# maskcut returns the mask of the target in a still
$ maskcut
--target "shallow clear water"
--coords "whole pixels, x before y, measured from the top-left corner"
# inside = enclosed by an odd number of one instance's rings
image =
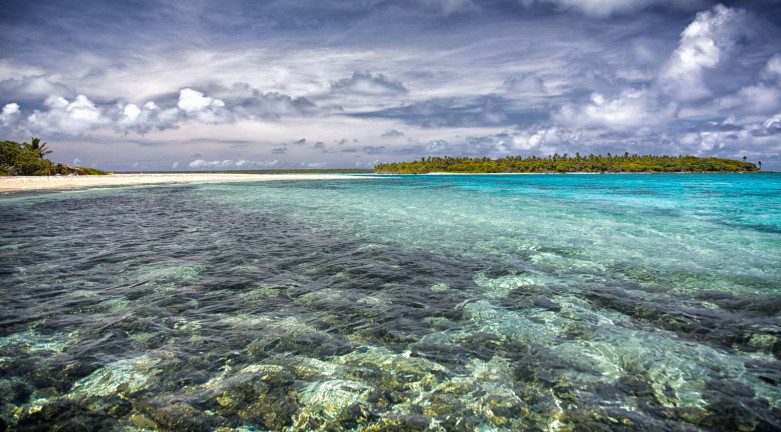
[[[120,430],[459,430],[776,430],[781,422],[781,175],[614,175],[386,176],[364,179],[143,187],[64,192],[0,199],[0,420],[16,431],[56,425],[65,429]]]

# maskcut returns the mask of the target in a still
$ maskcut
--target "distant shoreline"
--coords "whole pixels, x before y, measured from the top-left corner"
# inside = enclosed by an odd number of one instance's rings
[[[114,187],[147,185],[201,183],[272,181],[279,180],[317,180],[340,179],[351,179],[361,176],[332,174],[241,174],[207,173],[198,174],[188,173],[148,174],[137,173],[133,174],[119,174],[100,176],[18,176],[0,177],[0,193],[6,194],[13,193],[58,190],[79,189],[101,187]]]
[[[771,174],[775,172],[769,171],[745,172],[687,172],[683,171],[679,172],[614,172],[607,171],[605,172],[500,172],[486,173],[476,172],[432,172],[417,174],[376,173],[382,175],[595,175],[610,174],[633,175],[642,175],[675,174],[679,174],[683,175],[688,174]]]

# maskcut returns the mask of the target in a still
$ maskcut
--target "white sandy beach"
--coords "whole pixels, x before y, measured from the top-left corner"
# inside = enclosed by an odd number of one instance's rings
[[[119,174],[100,176],[22,176],[0,177],[0,193],[37,191],[42,190],[72,189],[98,187],[109,187],[143,185],[187,183],[205,183],[228,182],[289,180],[311,180],[356,178],[352,176],[333,174],[227,174],[205,173],[201,174],[185,173],[146,174],[138,173],[132,174]]]

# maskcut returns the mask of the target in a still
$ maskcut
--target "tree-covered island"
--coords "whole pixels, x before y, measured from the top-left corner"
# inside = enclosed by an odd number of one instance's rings
[[[393,163],[381,163],[375,165],[375,173],[389,174],[462,173],[572,173],[577,172],[600,173],[712,173],[757,172],[758,168],[754,163],[743,161],[710,157],[706,158],[691,156],[676,156],[634,155],[627,153],[620,155],[613,155],[608,152],[606,156],[590,154],[584,157],[577,153],[573,156],[555,154],[545,157],[530,156],[525,158],[521,156],[508,156],[501,159],[458,157],[424,157],[417,161]]]
[[[49,149],[47,143],[41,143],[40,138],[32,138],[30,143],[25,142],[21,143],[7,140],[0,142],[0,176],[12,176],[16,175],[29,176],[64,174],[87,175],[108,175],[105,171],[93,168],[75,167],[60,163],[54,163],[44,157],[53,152]]]

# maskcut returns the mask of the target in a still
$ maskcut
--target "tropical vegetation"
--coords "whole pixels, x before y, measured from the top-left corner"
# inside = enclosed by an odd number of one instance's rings
[[[7,140],[0,142],[0,176],[25,175],[41,175],[66,174],[95,175],[107,175],[105,171],[92,168],[73,167],[60,163],[54,164],[44,157],[54,152],[48,148],[48,143],[41,143],[40,138],[32,138],[30,143],[25,142],[21,143]]]
[[[521,156],[508,156],[501,159],[458,157],[423,157],[418,161],[393,163],[381,163],[375,165],[375,172],[393,174],[422,174],[435,172],[452,173],[563,173],[580,172],[603,173],[667,173],[678,172],[695,173],[718,172],[754,172],[759,171],[754,163],[735,160],[709,157],[681,156],[631,155],[627,152],[622,155],[613,155],[608,152],[606,156],[590,154],[584,157],[578,153],[573,157],[556,153],[547,157],[530,156],[525,158]]]

